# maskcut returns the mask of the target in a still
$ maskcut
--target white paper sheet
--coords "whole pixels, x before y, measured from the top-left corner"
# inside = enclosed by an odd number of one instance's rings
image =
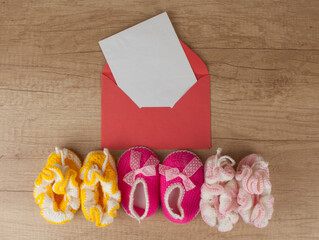
[[[196,83],[196,78],[193,72],[176,34],[166,12],[163,13],[103,40],[99,42],[100,46],[118,85],[139,107],[173,107],[176,102],[186,93],[188,89]]]

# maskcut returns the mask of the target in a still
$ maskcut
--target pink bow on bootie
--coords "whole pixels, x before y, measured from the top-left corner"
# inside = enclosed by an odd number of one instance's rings
[[[181,173],[178,168],[172,168],[168,166],[162,165],[160,164],[159,168],[159,172],[160,174],[165,176],[166,177],[166,181],[169,181],[178,177],[181,178],[186,191],[192,190],[195,186],[195,185],[190,179],[190,178],[202,165],[198,158],[193,158],[184,169]]]
[[[138,174],[142,174],[145,176],[155,176],[156,174],[156,165],[159,164],[159,160],[154,157],[155,156],[150,156],[146,162],[145,163],[143,167],[140,167],[141,153],[141,152],[131,150],[130,161],[130,166],[132,170],[125,175],[123,179],[124,181],[125,182],[131,186],[132,186],[135,180],[135,178]]]

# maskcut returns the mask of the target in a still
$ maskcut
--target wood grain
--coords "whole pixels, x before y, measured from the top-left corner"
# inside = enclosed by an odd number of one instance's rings
[[[319,13],[319,1],[259,1],[255,0],[225,1],[205,1],[201,0],[179,1],[126,1],[61,1],[55,0],[31,1],[5,0],[0,3],[0,203],[0,223],[1,239],[91,239],[95,238],[124,239],[319,239],[319,189],[316,183],[319,169]],[[194,150],[204,161],[219,145],[228,154],[234,157],[238,163],[242,157],[253,152],[260,152],[269,163],[275,201],[275,213],[268,227],[260,231],[240,221],[230,233],[219,233],[205,224],[199,215],[190,224],[178,225],[170,223],[159,210],[155,216],[139,224],[121,210],[114,224],[106,228],[96,228],[94,224],[85,220],[80,210],[74,220],[62,226],[53,226],[43,220],[33,199],[32,193],[34,181],[44,165],[47,157],[56,145],[72,149],[83,159],[86,153],[100,147],[100,75],[105,61],[97,43],[100,40],[157,14],[167,11],[179,37],[197,53],[207,65],[211,76],[212,150]],[[171,151],[156,150],[161,160]],[[111,151],[116,158],[124,151]]]

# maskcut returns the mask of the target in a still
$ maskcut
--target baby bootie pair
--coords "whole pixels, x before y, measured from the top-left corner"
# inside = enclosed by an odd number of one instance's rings
[[[118,164],[119,185],[122,195],[121,203],[127,214],[139,221],[151,216],[155,213],[161,203],[164,214],[170,221],[177,223],[186,223],[192,220],[196,216],[199,211],[200,193],[204,178],[203,167],[201,161],[194,153],[187,151],[176,151],[167,156],[162,165],[155,154],[149,149],[142,147],[135,147],[126,151],[121,157]]]
[[[238,220],[240,215],[245,222],[260,228],[266,227],[272,216],[273,210],[274,199],[271,193],[271,184],[269,178],[269,172],[268,165],[260,155],[252,154],[245,157],[241,160],[237,168],[237,173],[234,168],[235,162],[230,156],[221,156],[221,149],[218,149],[216,154],[207,159],[205,166],[205,182],[202,187],[200,206],[202,218],[211,227],[217,226],[219,231],[224,232],[230,231]]]
[[[117,175],[116,166],[113,158],[109,153],[107,149],[103,151],[94,151],[89,153],[86,157],[82,166],[81,161],[75,153],[67,149],[62,150],[56,147],[56,151],[49,156],[47,163],[43,170],[39,175],[35,182],[34,197],[41,210],[40,212],[44,219],[53,224],[62,224],[68,222],[73,219],[74,215],[81,206],[85,217],[90,221],[95,221],[97,226],[102,227],[111,224],[116,216],[116,211],[119,207],[120,197],[120,192],[117,185]]]

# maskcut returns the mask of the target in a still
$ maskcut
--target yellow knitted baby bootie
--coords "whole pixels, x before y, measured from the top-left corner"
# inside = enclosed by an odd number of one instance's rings
[[[81,162],[75,153],[67,149],[60,150],[57,146],[55,151],[49,156],[47,163],[43,170],[39,175],[35,182],[35,187],[33,192],[35,200],[41,209],[40,214],[49,222],[55,224],[63,224],[73,219],[75,212],[80,208],[80,197],[79,186],[80,180],[78,175],[81,167]]]
[[[81,204],[84,215],[89,221],[96,221],[96,226],[103,227],[112,223],[117,214],[116,211],[119,207],[121,195],[117,183],[117,175],[116,166],[113,158],[106,148],[104,151],[94,151],[89,153],[86,158],[80,172],[80,176],[83,181],[81,185]]]

